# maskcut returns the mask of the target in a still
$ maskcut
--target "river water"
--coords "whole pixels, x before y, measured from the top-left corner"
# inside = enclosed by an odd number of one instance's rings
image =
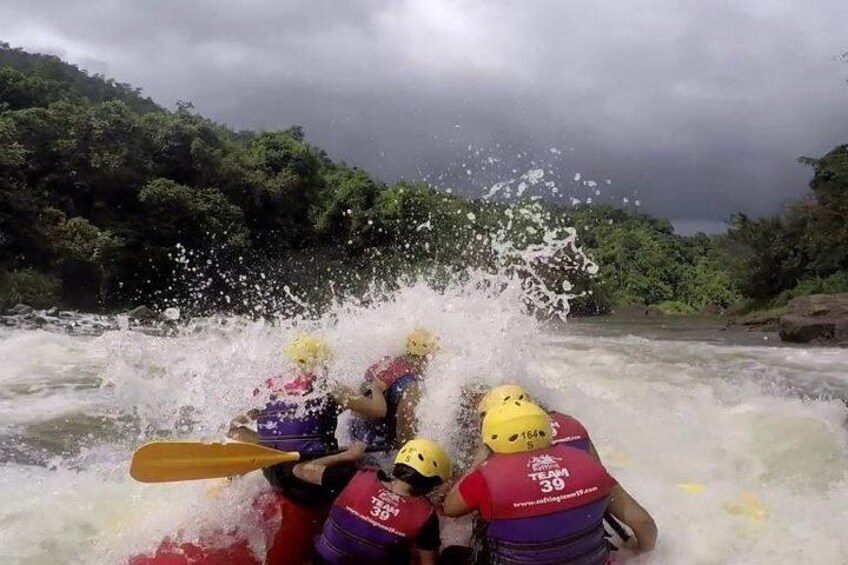
[[[220,439],[231,416],[252,406],[252,389],[281,366],[281,346],[298,331],[322,331],[336,351],[331,377],[355,385],[370,361],[401,348],[405,331],[424,324],[440,334],[443,349],[430,369],[419,413],[423,433],[451,444],[465,431],[456,428],[460,391],[466,383],[518,380],[551,406],[575,415],[587,426],[610,472],[655,516],[660,532],[657,550],[636,562],[664,564],[848,564],[848,349],[784,347],[771,335],[730,333],[708,324],[655,322],[583,321],[545,327],[512,307],[514,300],[483,294],[439,294],[421,285],[404,289],[390,302],[369,307],[344,305],[317,320],[282,320],[277,325],[234,319],[207,320],[187,326],[178,337],[158,337],[118,330],[92,338],[37,331],[0,329],[0,564],[123,563],[128,556],[155,548],[162,537],[180,532],[185,539],[195,539],[206,527],[239,526],[261,552],[259,535],[252,535],[249,502],[264,482],[256,473],[221,489],[216,482],[145,485],[133,482],[128,475],[128,458],[137,445],[155,438]],[[695,483],[699,492],[678,486]]]

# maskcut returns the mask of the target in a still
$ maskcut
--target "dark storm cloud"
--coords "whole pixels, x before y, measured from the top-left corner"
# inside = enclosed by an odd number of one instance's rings
[[[648,211],[696,225],[723,220],[733,212],[769,213],[803,193],[809,173],[794,161],[800,155],[817,155],[847,140],[848,67],[836,59],[847,48],[848,2],[825,0],[811,4],[798,0],[605,2],[542,1],[508,2],[420,0],[296,1],[57,1],[7,0],[0,7],[0,37],[15,45],[54,52],[93,71],[132,82],[163,103],[191,99],[202,113],[238,128],[278,128],[301,123],[314,143],[387,179],[424,177],[473,192],[492,179],[531,167],[531,160],[560,176],[563,187],[582,198],[591,193],[572,177],[614,180],[601,197],[639,199]]]

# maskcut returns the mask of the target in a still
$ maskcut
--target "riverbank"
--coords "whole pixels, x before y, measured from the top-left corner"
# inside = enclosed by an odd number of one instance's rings
[[[145,306],[140,306],[126,312],[110,314],[89,313],[72,310],[60,310],[57,306],[46,309],[35,309],[25,304],[18,304],[0,316],[0,327],[25,330],[42,330],[55,333],[86,336],[96,336],[108,331],[123,330],[139,331],[151,335],[167,335],[175,331],[177,323],[180,319],[180,311],[175,308],[169,308],[160,314]]]
[[[771,334],[776,334],[781,341],[809,345],[848,346],[848,293],[812,294],[793,298],[785,305],[762,309],[738,308],[727,311],[705,311],[695,314],[687,311],[676,303],[666,303],[654,306],[633,306],[614,309],[609,318],[630,323],[640,323],[646,320],[665,320],[659,326],[667,325],[668,320],[678,320],[677,326],[693,323],[720,325],[725,331],[760,334],[766,342]]]
[[[606,337],[623,337],[629,335],[648,339],[663,340],[698,341],[717,344],[755,346],[790,346],[795,347],[799,345],[782,342],[776,330],[753,329],[745,331],[731,329],[726,318],[715,316],[680,316],[652,318],[611,315],[605,317],[585,318],[572,318],[565,326],[564,331],[581,335],[594,335]]]

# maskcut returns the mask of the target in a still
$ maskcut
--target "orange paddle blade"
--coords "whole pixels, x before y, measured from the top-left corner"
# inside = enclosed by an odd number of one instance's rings
[[[140,482],[151,483],[220,478],[243,474],[279,463],[296,461],[301,458],[298,452],[283,452],[250,443],[217,443],[175,442],[151,442],[140,447],[133,455],[130,470],[131,477]]]

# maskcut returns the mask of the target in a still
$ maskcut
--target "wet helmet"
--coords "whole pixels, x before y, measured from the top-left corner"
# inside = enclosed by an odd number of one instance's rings
[[[428,330],[423,328],[415,328],[407,337],[407,343],[406,350],[409,355],[423,357],[433,353],[438,349],[438,338]]]
[[[417,438],[407,442],[402,446],[394,460],[395,465],[403,465],[410,468],[427,479],[438,479],[437,483],[446,482],[451,476],[451,462],[443,448],[437,443],[427,439]]]
[[[324,340],[313,335],[302,335],[295,338],[284,350],[285,355],[300,369],[306,371],[313,371],[318,368],[325,365],[331,360],[332,356],[331,350]]]
[[[495,453],[508,454],[535,450],[549,447],[552,442],[552,433],[550,417],[545,411],[538,406],[528,401],[512,400],[490,408],[483,420],[482,429],[482,442]]]
[[[512,384],[505,384],[490,389],[482,398],[478,403],[477,410],[481,418],[484,417],[489,410],[498,405],[511,400],[529,401],[533,402],[527,391],[518,385]]]

